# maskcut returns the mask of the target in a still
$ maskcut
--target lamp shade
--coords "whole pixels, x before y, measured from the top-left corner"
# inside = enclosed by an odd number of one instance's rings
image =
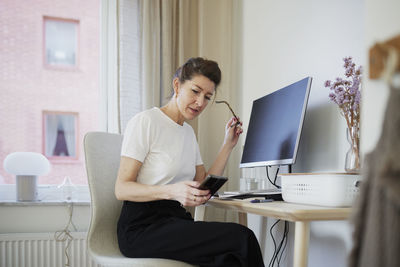
[[[31,152],[15,152],[8,155],[7,156],[4,161],[4,168],[8,173],[16,175],[43,175],[47,174],[50,170],[50,163],[46,157],[39,153]]]

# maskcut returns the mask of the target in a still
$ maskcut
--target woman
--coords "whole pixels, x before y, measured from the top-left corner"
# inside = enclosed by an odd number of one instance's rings
[[[240,224],[213,222],[194,222],[191,216],[182,206],[197,206],[203,204],[211,197],[208,190],[199,190],[198,187],[208,174],[222,175],[230,153],[237,143],[242,130],[239,123],[233,118],[227,123],[224,142],[212,167],[206,172],[199,152],[199,148],[193,130],[185,121],[195,119],[204,109],[213,96],[221,78],[221,72],[216,62],[200,58],[191,58],[177,70],[173,80],[174,95],[165,106],[144,111],[133,117],[127,125],[122,146],[120,167],[115,187],[116,198],[124,201],[118,225],[118,240],[121,252],[127,257],[144,258],[165,258],[178,260],[201,266],[264,266],[262,257],[258,243],[252,231]]]

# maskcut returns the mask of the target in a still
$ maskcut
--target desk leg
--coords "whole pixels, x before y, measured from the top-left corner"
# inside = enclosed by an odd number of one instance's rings
[[[310,233],[310,226],[309,222],[306,222],[298,221],[296,222],[295,223],[295,228],[294,249],[294,267],[305,267],[307,266],[308,256],[308,252]]]
[[[247,213],[239,212],[238,211],[239,223],[240,224],[247,227]]]

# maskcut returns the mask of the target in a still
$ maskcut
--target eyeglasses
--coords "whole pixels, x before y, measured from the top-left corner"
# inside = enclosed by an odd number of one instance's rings
[[[217,104],[222,103],[226,104],[233,115],[236,119],[237,120],[236,124],[240,124],[239,118],[237,117],[230,105],[227,101],[221,100],[223,101],[215,101]]]

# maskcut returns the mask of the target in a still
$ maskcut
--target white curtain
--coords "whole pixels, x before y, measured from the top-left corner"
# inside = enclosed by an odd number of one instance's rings
[[[140,1],[142,18],[141,19],[141,29],[142,33],[141,40],[142,57],[141,64],[141,85],[144,93],[143,95],[142,110],[156,106],[160,106],[161,86],[160,79],[161,81],[160,72],[160,49],[161,45],[160,26],[161,21],[160,14],[161,4],[159,0]]]
[[[108,90],[114,92],[108,95],[108,115],[108,130],[115,129],[123,133],[128,120],[138,112],[156,106],[161,106],[166,103],[172,92],[172,77],[176,69],[190,57],[201,56],[218,61],[223,70],[223,83],[218,90],[223,91],[226,85],[225,93],[217,93],[231,102],[230,83],[232,59],[231,16],[233,4],[231,0],[218,1],[210,0],[120,0],[116,2],[109,0],[101,0],[107,4],[108,16],[103,11],[103,18],[109,21],[108,27],[103,26],[103,32],[106,31],[109,37],[108,41],[108,48],[116,51],[107,54],[109,59],[107,63],[109,72]],[[221,144],[224,132],[208,134],[215,124],[224,125],[229,116],[229,112],[224,109],[223,115],[214,113],[212,106],[209,114],[200,119],[202,130],[198,137],[203,158],[207,168],[216,155],[215,151]],[[206,212],[207,218],[226,219],[226,213],[214,209]],[[198,120],[189,122],[198,134]],[[219,139],[215,149],[209,147],[210,142]],[[233,168],[238,171],[236,161]],[[114,55],[118,60],[110,59]],[[113,33],[110,28],[114,29]]]
[[[167,102],[172,90],[172,77],[177,67],[186,61],[189,57],[202,56],[217,60],[221,66],[232,64],[232,39],[230,38],[232,2],[228,0],[221,1],[175,0],[102,0],[101,93],[101,114],[102,130],[120,133],[124,131],[126,123],[132,116],[141,111],[156,106],[161,106]],[[189,122],[197,133],[198,121]],[[223,70],[223,77],[230,76],[230,71]]]
[[[160,107],[168,101],[172,91],[172,77],[177,67],[190,57],[199,55],[197,43],[198,29],[197,15],[198,9],[198,1],[169,0],[165,1],[157,0],[119,0],[119,22],[119,74],[120,116],[122,133],[127,122],[132,116],[141,111],[156,106]]]
[[[76,141],[75,116],[73,115],[59,115],[58,117],[63,130],[64,130],[64,133],[66,144],[69,154],[70,157],[76,157]]]
[[[118,37],[119,30],[118,25],[118,1],[112,0],[101,0],[101,56],[100,60],[101,64],[101,73],[100,77],[101,81],[100,94],[100,114],[101,130],[106,132],[117,133],[121,133],[120,118],[119,95],[119,76]]]
[[[119,59],[120,72],[119,93],[120,113],[121,131],[123,132],[128,121],[137,113],[143,110],[142,104],[144,91],[142,86],[141,67],[142,56],[141,49],[142,45],[141,38],[142,34],[141,27],[141,15],[139,1],[133,1],[121,0],[119,3]]]
[[[57,131],[58,125],[57,115],[55,114],[45,114],[45,123],[46,127],[45,132],[45,139],[46,137],[45,144],[46,144],[45,151],[45,155],[49,157],[49,156],[53,156],[53,152],[56,145],[57,137]]]

